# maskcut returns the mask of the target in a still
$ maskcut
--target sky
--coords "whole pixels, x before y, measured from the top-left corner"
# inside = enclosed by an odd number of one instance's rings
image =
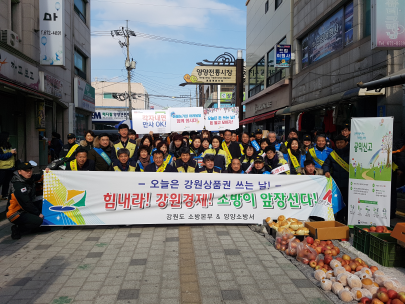
[[[101,36],[94,33],[106,32],[126,26],[126,20],[129,20],[129,29],[137,32],[200,43],[242,49],[246,49],[246,11],[245,0],[204,0],[197,1],[175,0],[91,0],[91,15],[92,49],[91,53],[92,81],[96,78],[100,81],[127,81],[127,71],[125,70],[126,48],[121,49],[117,38],[107,34]],[[164,95],[169,96],[192,95],[192,102],[195,106],[196,86],[179,87],[179,84],[184,82],[183,75],[191,73],[197,62],[207,59],[212,60],[225,52],[230,52],[237,58],[237,50],[196,46],[136,37],[130,37],[130,57],[137,62],[137,68],[133,72],[133,81],[142,83],[150,95]],[[189,100],[157,97],[150,96],[150,103],[157,109],[165,107],[189,107]]]

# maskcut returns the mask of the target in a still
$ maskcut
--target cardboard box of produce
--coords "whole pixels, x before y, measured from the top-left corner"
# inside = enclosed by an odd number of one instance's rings
[[[305,226],[309,229],[311,235],[313,235],[315,239],[323,240],[344,239],[349,239],[349,227],[343,224],[336,221],[320,221],[318,222],[305,222]]]
[[[405,242],[405,223],[397,223],[392,233],[391,232],[391,237],[392,237],[403,243]],[[401,245],[401,243],[398,243],[403,247],[405,247]]]

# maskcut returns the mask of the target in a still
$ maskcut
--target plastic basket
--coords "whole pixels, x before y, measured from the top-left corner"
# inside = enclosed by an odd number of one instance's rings
[[[355,225],[354,227],[354,231],[353,246],[359,251],[368,255],[369,253],[369,243],[370,233],[368,232],[363,230],[363,228],[368,228],[372,226],[362,225]]]
[[[368,231],[363,230],[363,228],[369,228],[373,226],[369,225],[355,225],[353,231],[354,229],[353,245],[356,249],[363,253],[367,255],[369,254],[370,238],[370,236],[371,232],[366,232]],[[391,232],[395,228],[391,227],[390,227]],[[383,233],[389,235],[391,234],[389,233]]]
[[[405,264],[405,259],[403,258],[405,254],[405,248],[403,248],[397,244],[397,240],[386,233],[370,233],[370,238],[369,257],[375,261],[383,266],[388,267],[403,267]]]

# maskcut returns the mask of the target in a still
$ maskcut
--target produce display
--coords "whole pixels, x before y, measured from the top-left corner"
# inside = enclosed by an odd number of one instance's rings
[[[336,294],[340,300],[347,302],[358,301],[359,304],[405,304],[405,287],[397,279],[389,277],[375,266],[371,266],[358,257],[353,259],[348,255],[344,253],[342,257],[337,257],[340,253],[340,249],[334,245],[331,240],[323,241],[310,237],[306,237],[302,242],[296,238],[294,234],[288,230],[278,230],[276,237],[275,248],[286,253],[288,256],[296,256],[296,259],[304,264],[308,265],[314,269],[314,278],[319,281],[322,289],[326,291],[330,291]]]
[[[362,230],[369,232],[378,233],[391,233],[392,231],[387,228],[389,227],[383,226],[372,226],[368,228],[363,228]]]
[[[309,235],[309,229],[305,227],[304,228],[304,223],[294,218],[288,218],[286,219],[284,215],[280,215],[277,220],[277,222],[274,222],[272,218],[268,217],[267,216],[266,221],[270,228],[271,228],[279,232],[287,231],[294,235]]]

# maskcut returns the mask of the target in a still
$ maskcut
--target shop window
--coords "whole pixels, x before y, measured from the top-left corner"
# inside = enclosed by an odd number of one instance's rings
[[[353,42],[353,0],[346,5],[347,6],[341,8],[322,23],[301,40],[302,50],[302,69],[303,69],[329,55],[330,54],[340,50],[347,45]]]
[[[363,36],[366,37],[371,35],[371,0],[364,0],[363,5],[363,14],[364,18],[363,22],[364,28]]]
[[[274,48],[268,52],[267,57],[267,84],[266,86],[268,87],[272,85],[285,78],[286,76],[286,69],[284,68],[276,68],[274,67],[275,59],[275,50]],[[287,40],[285,36],[278,44],[287,44]]]
[[[86,23],[86,11],[87,1],[83,0],[74,0],[74,10],[78,15],[83,22]]]
[[[269,7],[269,1],[267,0],[265,3],[265,15],[268,11]]]
[[[275,9],[276,9],[282,4],[283,0],[275,0]]]
[[[258,63],[249,70],[249,97],[250,97],[258,93],[264,89],[265,73],[265,58],[263,57]]]
[[[75,74],[86,80],[86,64],[87,58],[82,53],[75,49],[74,58]]]

